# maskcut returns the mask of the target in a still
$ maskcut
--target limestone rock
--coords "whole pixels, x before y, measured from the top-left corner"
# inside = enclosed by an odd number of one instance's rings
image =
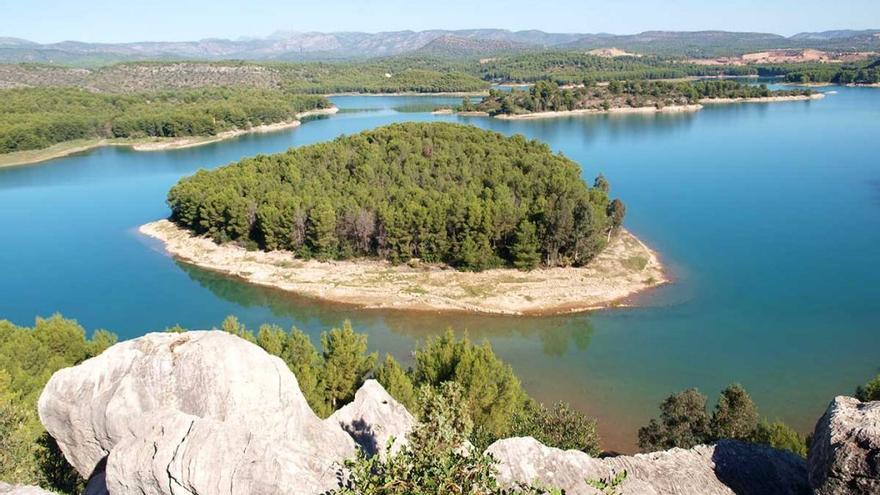
[[[52,492],[50,492],[38,487],[32,486],[13,485],[2,482],[0,482],[0,495],[56,495]]]
[[[816,426],[809,454],[809,481],[815,492],[820,495],[853,494],[880,494],[880,401],[863,403],[854,398],[841,396],[834,399]]]
[[[173,410],[144,416],[144,425],[113,448],[107,461],[106,476],[107,488],[111,494],[174,495],[231,495],[270,494],[291,495],[324,493],[338,486],[337,473],[341,467],[330,448],[316,450],[306,442],[275,437],[251,431],[240,425],[192,416]]]
[[[403,405],[398,402],[375,380],[367,380],[356,393],[353,402],[341,408],[331,415],[326,421],[341,426],[368,455],[383,454],[390,438],[395,437],[390,451],[395,454],[406,442],[406,437],[415,425],[416,421]]]
[[[295,377],[281,360],[268,354],[257,346],[232,335],[218,331],[195,331],[186,333],[154,333],[114,345],[99,356],[55,373],[44,389],[38,404],[39,415],[47,430],[57,441],[65,456],[83,477],[89,479],[93,473],[99,473],[101,463],[118,442],[131,436],[144,421],[140,418],[146,413],[170,410],[230,424],[249,432],[258,432],[280,439],[288,439],[308,448],[316,449],[340,459],[353,454],[354,442],[342,430],[320,420],[309,407],[299,388]]]
[[[516,483],[532,483],[547,487],[562,488],[570,495],[595,494],[600,492],[586,485],[586,481],[610,477],[624,469],[628,475],[620,488],[623,494],[651,495],[656,494],[730,495],[735,494],[809,494],[804,460],[795,455],[763,446],[731,441],[721,441],[714,445],[610,458],[598,459],[578,451],[565,451],[545,446],[531,437],[499,440],[486,449],[498,462],[498,481],[507,487]]]

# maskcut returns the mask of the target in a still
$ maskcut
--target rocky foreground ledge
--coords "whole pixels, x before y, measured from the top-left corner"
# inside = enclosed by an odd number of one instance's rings
[[[445,266],[422,264],[393,265],[385,261],[369,260],[320,262],[315,260],[305,261],[286,251],[250,251],[232,244],[218,244],[209,238],[197,236],[165,219],[140,226],[140,233],[162,241],[166,251],[181,260],[209,270],[240,278],[248,282],[319,299],[371,308],[441,311],[456,311],[491,314],[522,315],[562,314],[597,309],[619,304],[625,298],[668,282],[658,255],[627,230],[621,229],[599,255],[584,267],[538,269],[528,272],[512,269],[497,269],[478,272],[462,272]]]
[[[353,402],[322,421],[312,412],[287,366],[255,345],[220,331],[198,331],[185,333],[155,333],[115,345],[99,356],[54,374],[39,400],[39,417],[72,465],[88,480],[87,494],[203,495],[318,494],[336,488],[343,461],[353,455],[358,446],[371,455],[379,455],[391,436],[400,440],[391,449],[399,448],[415,423],[414,417],[375,381],[366,381]],[[730,441],[693,448],[601,459],[579,452],[549,448],[530,438],[512,438],[498,441],[486,450],[497,459],[498,479],[504,486],[520,482],[559,487],[574,495],[599,493],[586,485],[584,479],[606,477],[624,468],[628,474],[620,490],[626,494],[800,494],[880,493],[880,402],[866,403],[839,396],[818,423],[809,463],[790,453],[763,446]],[[0,494],[29,495],[47,493],[33,487],[12,487],[0,484]]]

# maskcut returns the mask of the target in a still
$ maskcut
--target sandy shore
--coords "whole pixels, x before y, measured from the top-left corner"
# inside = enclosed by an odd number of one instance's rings
[[[782,96],[768,97],[744,98],[709,98],[700,100],[700,104],[720,104],[743,103],[768,103],[777,102],[800,101],[817,100],[825,97],[825,93],[815,93],[811,95]]]
[[[564,111],[556,111],[538,112],[512,115],[504,114],[495,115],[495,118],[506,120],[523,120],[553,118],[583,115],[622,114],[642,114],[665,113],[676,113],[693,112],[701,110],[703,105],[674,105],[657,108],[656,106],[636,107],[628,107],[612,108],[608,110],[594,109],[584,109]]]
[[[139,232],[163,242],[166,252],[187,263],[242,279],[250,283],[276,288],[309,297],[364,307],[435,311],[460,311],[477,313],[514,315],[571,313],[619,305],[625,298],[668,281],[657,255],[628,231],[623,230],[613,238],[609,246],[586,267],[544,269],[527,272],[510,269],[490,270],[478,273],[462,272],[436,265],[394,266],[386,262],[365,260],[337,262],[304,261],[287,252],[250,252],[234,245],[219,245],[204,237],[197,237],[165,219],[141,226]]]
[[[337,106],[325,109],[320,109],[303,112],[296,114],[297,120],[257,126],[246,129],[238,129],[222,132],[212,136],[195,136],[179,138],[147,138],[125,139],[102,139],[82,140],[59,143],[47,148],[10,153],[0,155],[0,167],[21,165],[37,163],[78,153],[106,146],[124,146],[129,147],[136,151],[159,151],[188,148],[214,143],[247,134],[251,134],[275,132],[301,126],[301,120],[309,117],[334,114],[338,112]]]

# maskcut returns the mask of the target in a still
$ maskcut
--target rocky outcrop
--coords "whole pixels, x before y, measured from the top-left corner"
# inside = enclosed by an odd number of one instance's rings
[[[73,466],[89,480],[86,495],[189,495],[318,494],[334,489],[344,475],[342,462],[354,454],[356,444],[370,454],[382,454],[393,436],[392,452],[401,449],[415,424],[413,416],[374,380],[367,380],[351,402],[323,421],[311,411],[287,365],[256,346],[223,331],[151,334],[113,346],[98,357],[54,374],[37,404],[42,422]],[[806,462],[793,454],[763,446],[728,440],[693,448],[599,459],[578,451],[565,451],[544,446],[532,438],[510,438],[493,443],[487,450],[498,462],[498,480],[507,487],[522,483],[561,488],[571,495],[598,494],[586,481],[608,478],[624,470],[628,473],[619,491],[624,494],[801,494],[810,492]],[[839,396],[818,423],[809,460],[809,479],[818,494],[880,493],[880,402],[866,403]],[[40,488],[0,485],[0,495],[46,495]]]
[[[619,457],[598,459],[579,451],[566,451],[544,446],[532,437],[502,439],[486,449],[498,462],[498,479],[503,485],[510,486],[521,483],[562,488],[568,495],[595,494],[600,492],[587,484],[585,480],[597,480],[610,477],[625,469],[627,475],[619,490],[624,494],[683,494],[704,495],[761,494],[792,495],[809,493],[804,460],[792,454],[767,447],[733,441],[722,441],[714,445]]]
[[[38,487],[32,486],[13,485],[2,482],[0,482],[0,495],[56,495],[52,492],[50,492]]]
[[[326,492],[338,486],[337,473],[340,467],[330,445],[316,456],[313,445],[306,441],[284,438],[252,431],[242,426],[188,415],[174,411],[143,417],[143,427],[114,447],[107,461],[106,482],[110,494],[185,495],[317,494]]]
[[[354,454],[354,442],[342,429],[319,419],[309,407],[299,388],[295,377],[281,360],[268,354],[257,346],[223,331],[182,333],[154,333],[115,345],[97,357],[54,374],[40,397],[38,408],[43,425],[57,441],[67,460],[87,479],[100,471],[104,461],[117,444],[124,440],[128,449],[154,441],[157,447],[171,445],[174,428],[182,421],[196,425],[205,438],[224,442],[216,445],[238,445],[253,452],[256,446],[245,446],[252,436],[260,446],[265,435],[267,444],[284,445],[283,440],[295,443],[299,463],[322,465],[320,471],[332,469],[331,460],[341,460]],[[128,473],[127,467],[108,466],[108,473]],[[147,417],[167,419],[168,425],[146,421]],[[228,453],[217,451],[217,463]],[[220,450],[208,442],[211,450]],[[210,420],[203,423],[194,419]]]
[[[391,397],[385,389],[375,380],[367,380],[356,393],[353,402],[341,408],[326,420],[338,425],[347,432],[368,455],[383,454],[390,439],[394,439],[390,449],[395,454],[406,442],[406,437],[415,425],[415,419],[404,406]]]
[[[809,454],[809,480],[815,492],[820,495],[855,494],[880,494],[880,401],[863,403],[854,398],[841,396],[834,399],[816,426]]]

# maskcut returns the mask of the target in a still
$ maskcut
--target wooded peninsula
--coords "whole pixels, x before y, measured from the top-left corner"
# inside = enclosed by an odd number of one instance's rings
[[[656,254],[621,227],[626,208],[620,200],[609,198],[609,184],[601,175],[588,187],[576,163],[551,151],[546,144],[457,124],[404,122],[269,156],[261,155],[183,179],[168,194],[172,222],[144,225],[141,232],[164,241],[166,250],[185,261],[261,284],[322,298],[368,306],[458,310],[512,314],[577,311],[605,306],[666,280]]]
[[[701,103],[751,101],[780,101],[818,98],[822,95],[808,89],[772,91],[765,85],[748,85],[728,80],[709,80],[693,82],[642,81],[612,81],[607,84],[589,84],[572,87],[562,87],[552,81],[539,81],[526,91],[520,90],[505,91],[491,90],[489,95],[476,105],[465,99],[458,111],[474,114],[478,113],[507,118],[520,116],[525,117],[550,116],[592,112],[597,113],[632,110],[663,111],[682,111],[699,110]]]

